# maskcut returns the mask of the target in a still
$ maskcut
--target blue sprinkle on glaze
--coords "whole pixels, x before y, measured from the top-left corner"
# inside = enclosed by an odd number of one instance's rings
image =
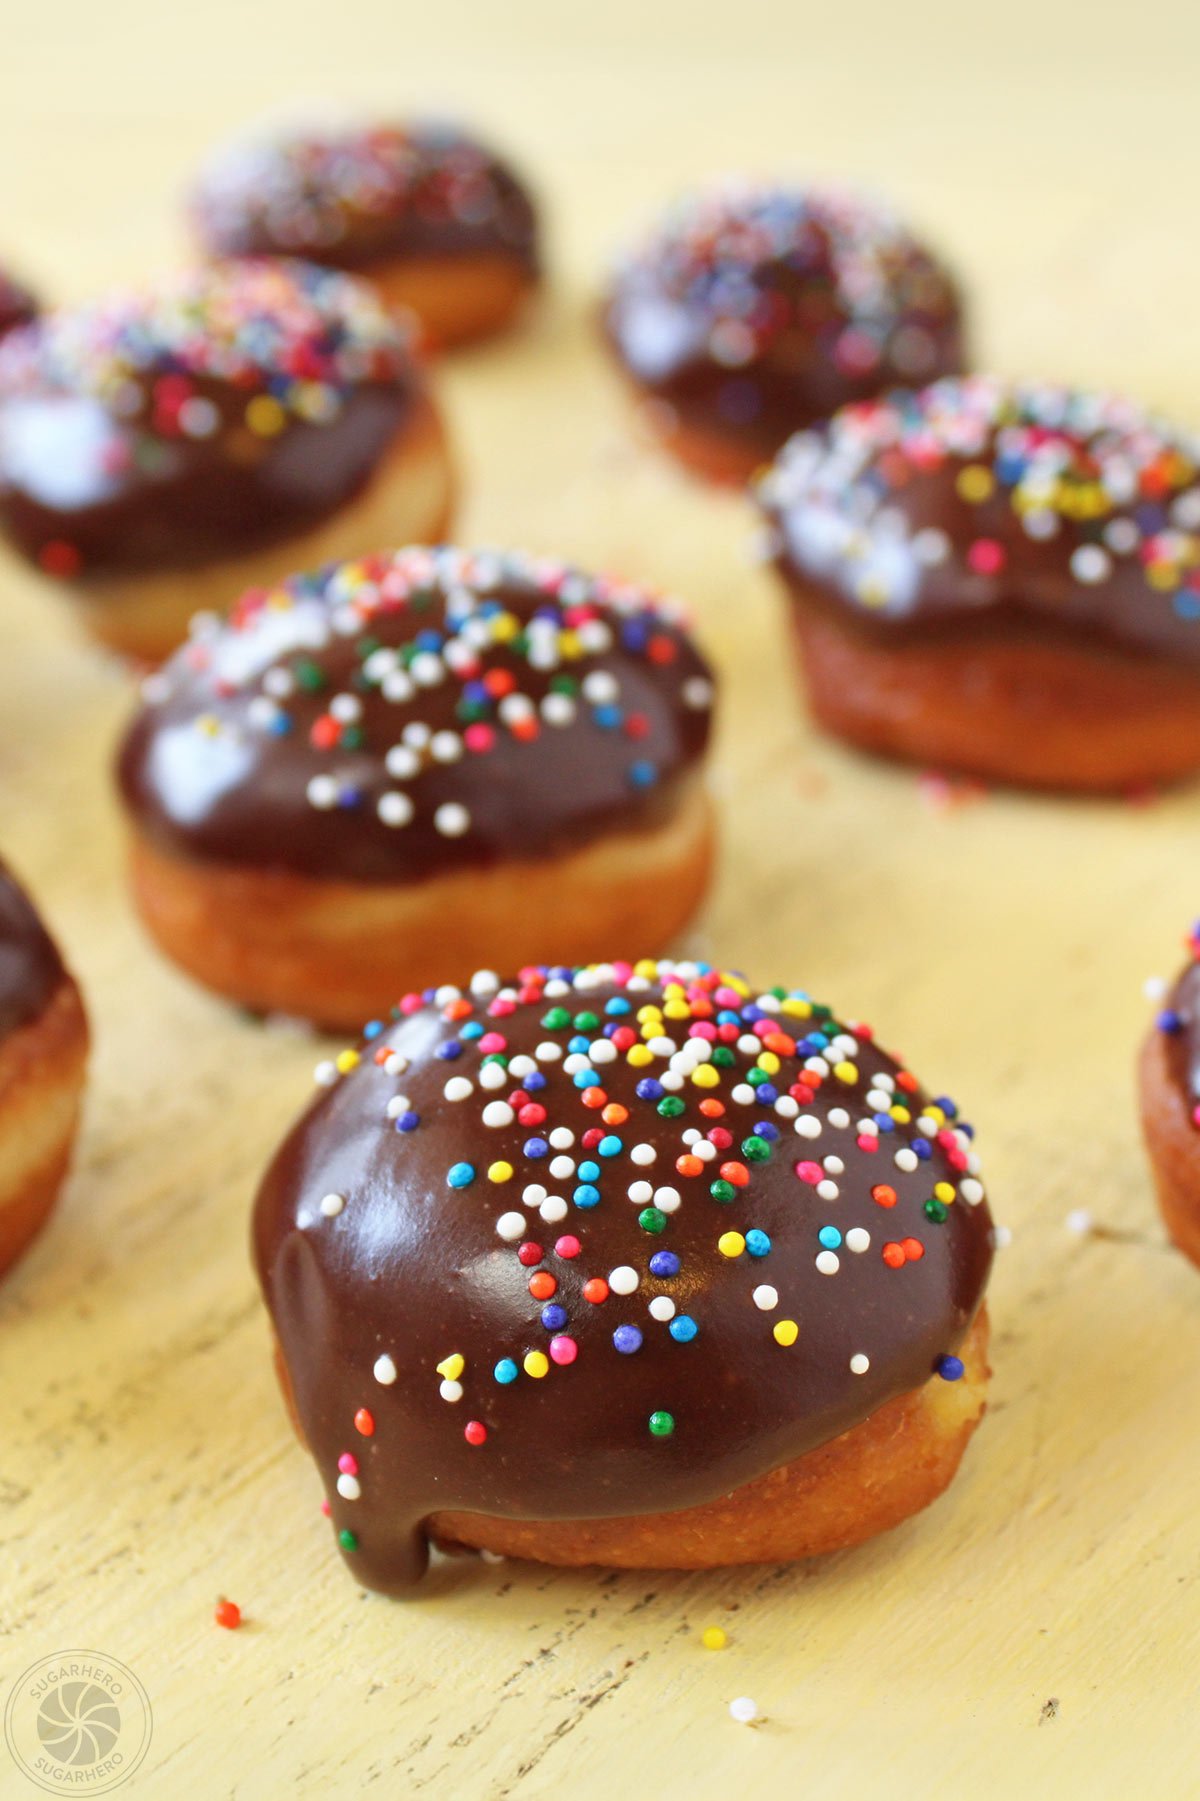
[[[679,1315],[670,1322],[668,1329],[673,1340],[680,1343],[688,1343],[698,1335],[698,1327],[694,1319],[687,1315]]]
[[[641,1349],[643,1341],[643,1335],[639,1329],[631,1325],[621,1325],[613,1332],[613,1343],[616,1350],[622,1354],[633,1354]]]
[[[943,1379],[947,1381],[956,1381],[962,1378],[965,1372],[965,1366],[961,1359],[952,1355],[944,1355],[937,1360],[935,1365],[936,1373]]]
[[[1166,1008],[1159,1013],[1157,1020],[1159,1030],[1165,1034],[1174,1035],[1182,1031],[1184,1022],[1181,1016],[1175,1009]]]
[[[467,1187],[474,1181],[476,1174],[475,1168],[469,1162],[461,1161],[455,1163],[448,1172],[447,1181],[452,1188],[459,1189]]]
[[[579,1179],[585,1183],[594,1183],[599,1177],[601,1173],[600,1166],[592,1160],[580,1162],[577,1172]]]
[[[365,1040],[370,1041],[378,1037],[384,1029],[383,1021],[378,1020],[371,1020],[363,1029],[363,1036]]]
[[[600,1157],[610,1158],[619,1155],[623,1148],[623,1142],[619,1136],[609,1134],[602,1139],[597,1147]]]
[[[633,787],[643,789],[653,786],[658,778],[658,771],[654,764],[645,760],[638,760],[631,765],[628,772],[628,779]]]
[[[573,1195],[574,1204],[578,1207],[585,1210],[595,1207],[601,1199],[600,1191],[593,1184],[585,1183],[576,1188]]]
[[[777,1127],[770,1121],[760,1120],[753,1125],[753,1132],[757,1135],[772,1142],[780,1140],[780,1133]],[[765,1094],[765,1088],[761,1085],[756,1092],[760,1100]]]
[[[503,1358],[496,1363],[493,1370],[494,1380],[503,1385],[509,1385],[517,1379],[519,1373],[517,1363],[512,1358]]]
[[[525,1091],[531,1094],[540,1090],[546,1086],[546,1077],[539,1071],[534,1070],[524,1077],[522,1084]]]
[[[566,1309],[558,1303],[551,1303],[543,1308],[541,1315],[541,1324],[548,1330],[557,1331],[567,1325],[569,1316]]]
[[[532,1137],[525,1141],[523,1148],[524,1155],[528,1158],[533,1159],[543,1158],[548,1154],[549,1146],[547,1141],[539,1137]]]
[[[442,1060],[455,1060],[462,1054],[463,1046],[457,1039],[450,1039],[439,1045],[436,1049],[435,1055]]]
[[[747,1232],[745,1236],[746,1250],[750,1256],[760,1258],[768,1255],[772,1247],[771,1240],[768,1234],[760,1229],[754,1228]]]
[[[664,1279],[672,1278],[678,1274],[681,1266],[680,1257],[673,1251],[658,1251],[653,1254],[649,1261],[649,1270],[652,1275]]]
[[[420,1125],[420,1116],[414,1111],[410,1110],[398,1116],[395,1122],[395,1128],[398,1132],[407,1133],[414,1131]]]
[[[665,1091],[660,1082],[653,1078],[644,1078],[637,1083],[635,1091],[638,1098],[649,1101],[656,1101],[662,1098]]]
[[[826,1226],[821,1228],[818,1234],[819,1241],[824,1249],[835,1250],[842,1244],[842,1234],[835,1226]]]

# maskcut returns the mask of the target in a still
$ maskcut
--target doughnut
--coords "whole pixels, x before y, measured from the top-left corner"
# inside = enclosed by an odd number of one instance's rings
[[[1141,1052],[1139,1072],[1142,1123],[1161,1211],[1172,1240],[1193,1262],[1200,1266],[1200,922],[1196,923],[1186,941],[1190,959],[1165,999]]]
[[[77,1128],[88,1048],[88,1027],[78,989],[27,896],[7,869],[0,863],[0,1274],[13,1264],[45,1223],[67,1172]]]
[[[413,547],[326,569],[244,597],[227,624],[210,623],[149,681],[120,753],[118,777],[130,824],[134,903],[159,947],[203,984],[257,1012],[282,1012],[348,1031],[461,960],[483,966],[505,954],[532,961],[539,939],[561,963],[599,955],[636,930],[665,947],[693,913],[708,882],[713,846],[711,810],[701,768],[710,728],[714,682],[675,605],[622,582],[515,554]]]
[[[526,966],[505,986],[494,972],[404,997],[355,1049],[317,1067],[318,1096],[279,1147],[256,1196],[253,1242],[287,1404],[325,1483],[334,1532],[355,1577],[374,1589],[403,1593],[423,1574],[429,1540],[556,1563],[686,1568],[799,1558],[856,1544],[930,1504],[949,1483],[984,1408],[988,1374],[984,1293],[994,1241],[970,1127],[857,1025],[786,985],[762,992],[707,964],[649,960],[586,967]]]
[[[203,170],[190,197],[190,216],[202,250],[210,256],[298,255],[369,278],[390,302],[409,307],[418,317],[432,346],[448,347],[493,334],[509,324],[539,283],[538,231],[534,203],[516,174],[487,147],[452,125],[426,121],[407,124],[300,126],[226,146]]]
[[[822,427],[795,435],[757,486],[772,552],[785,589],[811,712],[824,729],[871,752],[1008,783],[1053,790],[1117,792],[1186,776],[1200,767],[1200,485],[1196,442],[1125,400],[1051,385],[1022,385],[971,375],[847,408]]]
[[[19,326],[28,324],[36,317],[38,309],[37,302],[33,294],[5,270],[0,267],[0,337]]]
[[[726,183],[679,201],[655,234],[617,267],[603,310],[604,333],[618,364],[643,402],[641,411],[652,431],[690,468],[711,480],[744,483],[799,429],[898,383],[922,382],[963,368],[961,303],[952,277],[890,210],[877,202],[840,191]]]
[[[403,321],[385,312],[368,286],[340,273],[297,262],[248,261],[206,267],[78,309],[53,313],[0,342],[0,530],[19,553],[66,586],[92,635],[127,657],[155,664],[184,639],[193,613],[225,607],[243,588],[280,581],[289,571],[360,551],[364,543],[440,537],[449,522],[451,479],[445,435]]]

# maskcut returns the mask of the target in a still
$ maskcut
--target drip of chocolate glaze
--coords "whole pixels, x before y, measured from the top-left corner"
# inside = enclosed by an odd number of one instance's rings
[[[0,1039],[30,1023],[41,1014],[66,974],[57,950],[26,895],[9,872],[0,863]]]
[[[336,880],[413,881],[442,870],[550,855],[617,829],[649,828],[669,818],[709,741],[712,687],[707,666],[680,623],[637,591],[611,591],[594,579],[554,566],[546,574],[525,559],[417,549],[331,569],[252,602],[224,626],[184,647],[156,680],[122,747],[118,774],[125,803],[139,826],[171,854],[235,866],[268,867]],[[602,631],[605,649],[575,643],[570,661],[556,649],[579,635]],[[332,782],[337,795],[314,805],[314,783]],[[387,823],[388,805],[408,809],[403,824]]]
[[[991,1223],[967,1137],[948,1102],[933,1116],[922,1090],[867,1035],[781,989],[756,1004],[718,978],[683,974],[682,985],[722,1033],[708,1067],[718,1084],[646,1087],[671,1069],[662,1035],[685,1045],[688,1022],[664,1016],[650,1037],[651,1060],[639,1068],[606,1035],[632,1025],[648,1001],[664,1005],[664,978],[632,981],[627,966],[558,984],[530,978],[498,993],[495,978],[404,1004],[407,1015],[364,1045],[361,1060],[309,1109],[285,1140],[260,1186],[253,1229],[257,1263],[299,1426],[327,1487],[334,1525],[353,1572],[371,1587],[402,1594],[423,1574],[429,1516],[451,1509],[525,1520],[653,1515],[708,1502],[826,1442],[940,1371],[977,1313],[992,1257]],[[760,1022],[779,1053],[779,1069],[747,1099]],[[724,1128],[731,1138],[692,1174],[686,1134]],[[893,1104],[874,1141],[858,1122],[881,1117],[880,1078],[894,1081]],[[549,1140],[556,1129],[572,1132],[570,1172]],[[547,1191],[567,1204],[561,1220],[538,1217]],[[842,1236],[831,1266],[818,1233],[834,1225]],[[551,1302],[530,1293],[535,1274],[555,1279]],[[649,1314],[655,1296],[676,1303],[672,1321]],[[952,1198],[935,1220],[927,1209],[939,1185]],[[509,1065],[499,1086],[484,1086],[497,1057]],[[882,1249],[907,1243],[909,1255],[893,1268]],[[799,1325],[790,1346],[773,1335],[782,1320]],[[574,1359],[555,1361],[556,1339],[573,1343]],[[732,1159],[743,1174],[723,1187],[720,1172]],[[649,1213],[639,1181],[667,1205]],[[597,1048],[568,1062],[576,1038]],[[600,1094],[628,1116],[596,1111]],[[796,1094],[803,1134],[787,1114]]]

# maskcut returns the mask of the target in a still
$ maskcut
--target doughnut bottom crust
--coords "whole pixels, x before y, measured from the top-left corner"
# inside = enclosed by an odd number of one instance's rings
[[[519,1521],[458,1512],[436,1513],[427,1524],[430,1537],[443,1547],[466,1546],[558,1565],[603,1565],[619,1568],[706,1568],[733,1564],[789,1561],[849,1548],[893,1527],[933,1502],[950,1483],[986,1406],[988,1326],[986,1308],[981,1308],[958,1354],[964,1363],[964,1376],[954,1383],[935,1376],[919,1389],[897,1397],[841,1436],[705,1505],[671,1513],[587,1520]]]
[[[538,286],[536,279],[517,257],[491,252],[464,256],[433,256],[393,260],[361,270],[390,305],[409,309],[419,318],[428,349],[445,350],[499,333],[512,322]]]
[[[831,618],[828,602],[810,597],[792,579],[792,620],[809,707],[823,729],[873,753],[996,781],[1046,790],[1112,793],[1183,778],[1200,767],[1200,676],[1148,657],[1026,634],[992,632],[973,640],[956,631],[938,639],[884,645],[854,622]]]
[[[309,532],[245,556],[219,560],[198,569],[92,582],[72,593],[78,612],[89,635],[120,655],[141,664],[158,665],[186,638],[191,617],[200,610],[225,614],[246,589],[275,583],[292,573],[395,544],[441,542],[450,528],[454,494],[453,470],[445,430],[431,400],[424,398],[362,492]]]
[[[714,850],[713,808],[700,779],[689,782],[668,822],[650,829],[609,833],[585,847],[538,860],[507,859],[492,866],[448,872],[406,885],[325,880],[281,871],[204,863],[165,852],[135,828],[130,852],[134,900],[148,930],[168,956],[204,985],[254,1011],[293,1014],[335,1030],[357,1032],[364,1022],[385,1013],[402,994],[484,967],[514,970],[533,962],[573,964],[599,960],[633,941],[651,951],[664,948],[690,918],[708,885]]]
[[[1171,1239],[1182,1252],[1200,1267],[1200,1129],[1192,1123],[1190,1103],[1171,1075],[1166,1039],[1156,1030],[1148,1036],[1140,1056],[1139,1079],[1142,1126],[1154,1176],[1159,1206]]]
[[[735,432],[724,433],[712,427],[688,421],[684,412],[672,402],[661,397],[644,395],[639,392],[637,410],[646,432],[693,474],[715,484],[740,488],[748,485],[756,473],[769,463],[778,445],[757,444]]]
[[[68,1167],[78,1122],[88,1048],[88,1028],[78,990],[69,976],[62,981],[40,1016],[0,1041],[0,1273],[10,1268],[47,1220]]]

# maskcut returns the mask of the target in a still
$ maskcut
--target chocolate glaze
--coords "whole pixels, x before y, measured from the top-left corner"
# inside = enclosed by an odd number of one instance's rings
[[[515,173],[492,152],[454,126],[419,121],[408,126],[380,125],[364,128],[296,128],[270,139],[233,144],[222,151],[202,174],[191,197],[191,212],[204,248],[214,255],[300,254],[316,262],[363,272],[397,259],[502,255],[518,261],[533,278],[538,274],[537,227],[533,202]]]
[[[701,965],[609,966],[562,981],[532,971],[499,992],[496,976],[401,1003],[399,1022],[368,1034],[359,1063],[342,1077],[326,1064],[317,1080],[331,1083],[286,1138],[260,1186],[253,1229],[257,1263],[303,1435],[318,1464],[350,1569],[369,1586],[401,1593],[425,1570],[427,1517],[444,1509],[531,1520],[651,1515],[708,1502],[831,1439],[939,1372],[975,1317],[990,1268],[993,1234],[969,1134],[949,1101],[934,1102],[869,1036],[793,990],[762,995]],[[656,1296],[676,1303],[671,1321],[647,1311]],[[540,1378],[523,1367],[529,1352],[550,1354]],[[534,1276],[558,1284],[549,1300],[530,1293]],[[652,1413],[672,1416],[669,1436],[650,1431]],[[608,1294],[590,1302],[583,1289],[600,1277]],[[468,1421],[487,1429],[484,1444],[467,1441]]]
[[[758,486],[758,497],[773,531],[776,563],[795,594],[823,605],[885,642],[948,634],[1022,636],[1193,664],[1200,662],[1200,445],[1126,401],[1047,385],[1018,385],[974,375],[846,410],[820,429],[796,435]]]
[[[766,460],[800,427],[898,382],[923,381],[961,368],[964,354],[959,298],[951,276],[890,212],[872,203],[836,192],[760,189],[731,185],[680,203],[654,239],[618,269],[605,310],[606,335],[621,363],[645,392],[672,408],[683,428],[718,434]]]
[[[709,672],[672,607],[628,586],[518,556],[414,548],[296,578],[284,590],[249,596],[232,619],[185,646],[151,682],[119,755],[119,779],[125,802],[141,829],[177,856],[373,883],[415,880],[446,869],[551,854],[615,829],[650,825],[670,815],[681,780],[696,767],[708,740],[712,692]]]
[[[302,264],[241,263],[219,266],[78,311],[53,314],[0,345],[0,528],[19,551],[54,575],[78,581],[195,568],[298,537],[357,496],[407,426],[423,388],[404,327],[387,316],[363,284]]]
[[[57,950],[30,901],[11,874],[0,863],[0,1039],[39,1018],[66,975]]]
[[[0,268],[0,337],[19,326],[30,323],[37,316],[38,304],[32,292]]]

